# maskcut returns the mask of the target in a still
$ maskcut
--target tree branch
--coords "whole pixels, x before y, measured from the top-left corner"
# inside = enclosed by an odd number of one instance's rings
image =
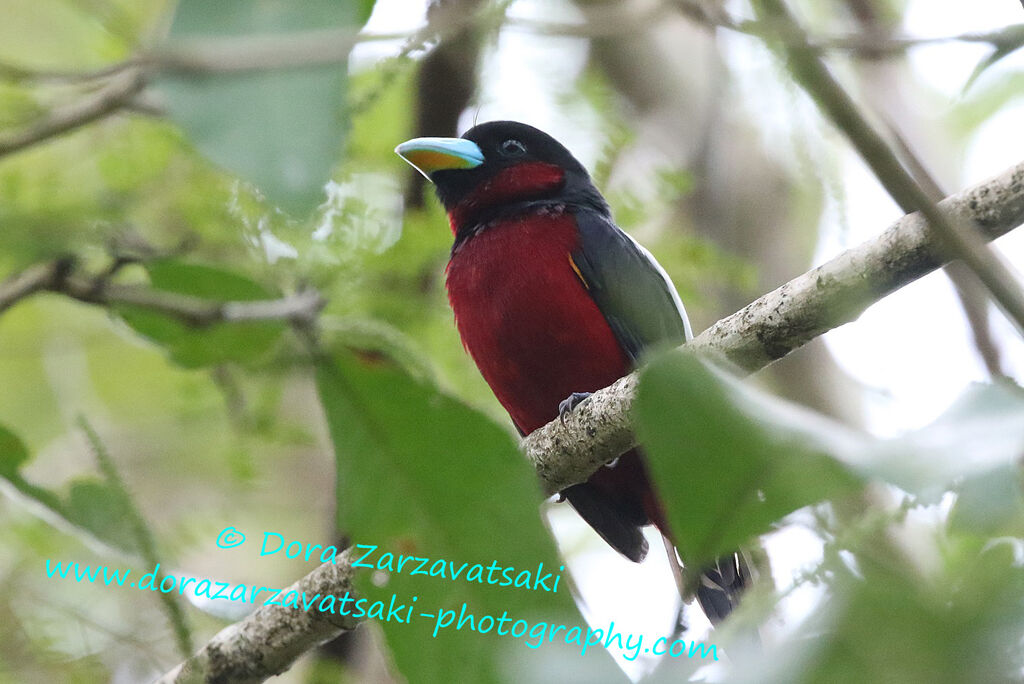
[[[369,34],[343,28],[288,32],[283,34],[206,38],[172,42],[143,54],[137,59],[151,71],[195,75],[205,75],[259,71],[337,64],[345,61],[356,44],[363,42],[418,39],[419,33]]]
[[[0,158],[42,141],[75,129],[104,117],[119,110],[134,98],[145,86],[146,79],[143,71],[134,65],[116,71],[109,81],[93,93],[72,104],[54,110],[42,119],[29,127],[6,136],[0,137]]]
[[[262,681],[285,671],[305,652],[354,627],[360,620],[315,609],[303,610],[281,605],[263,605],[246,618],[222,630],[197,653],[157,680],[159,684],[207,682],[230,682],[237,684]],[[338,596],[352,590],[350,555],[347,551],[336,557],[337,564],[325,563],[283,591],[282,597],[294,590],[300,596]]]
[[[122,285],[109,283],[107,277],[74,274],[72,259],[61,259],[30,267],[0,284],[0,314],[21,300],[38,292],[58,293],[82,302],[104,306],[130,305],[169,315],[192,327],[205,327],[218,323],[232,323],[267,320],[283,320],[302,325],[308,324],[315,320],[326,301],[316,292],[309,290],[275,300],[218,301],[154,289],[139,285]]]

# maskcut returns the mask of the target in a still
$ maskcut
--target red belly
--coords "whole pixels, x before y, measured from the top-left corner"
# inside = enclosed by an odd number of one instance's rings
[[[450,260],[447,270],[447,290],[463,343],[496,396],[521,431],[528,434],[557,416],[559,403],[573,392],[592,392],[612,383],[629,371],[628,360],[608,324],[575,271],[569,255],[578,247],[578,234],[572,215],[530,215],[493,225],[464,242]]]

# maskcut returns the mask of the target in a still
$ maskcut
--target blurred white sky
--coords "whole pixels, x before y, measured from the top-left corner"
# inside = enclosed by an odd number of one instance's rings
[[[969,382],[987,380],[972,344],[959,303],[946,276],[933,273],[876,304],[857,320],[824,336],[840,365],[865,386],[867,428],[880,436],[894,435],[927,424],[952,402]],[[554,134],[590,167],[600,150],[595,134],[596,118],[586,105],[564,97],[586,61],[586,41],[563,37],[539,37],[520,30],[504,30],[484,64],[485,86],[477,107],[463,116],[463,126],[497,118],[525,120]],[[674,591],[663,557],[660,540],[651,535],[651,561],[636,567],[599,543],[571,556],[570,566],[588,604],[588,619],[597,627],[614,619],[618,629],[657,636],[670,628],[674,608],[664,599]],[[755,40],[722,32],[721,44],[745,101],[765,125],[764,140],[777,143],[780,157],[793,157],[792,130],[815,120],[808,112],[794,112],[792,86],[782,86],[779,71]],[[840,163],[843,199],[828,198],[815,264],[886,229],[902,213],[848,146]],[[904,34],[925,37],[995,29],[1024,21],[1024,11],[1017,0],[909,0]],[[978,182],[1024,159],[1024,97],[980,127],[967,149],[956,190]],[[917,77],[953,107],[967,78],[988,47],[952,41],[911,50],[910,64]],[[803,527],[791,526],[770,540],[774,577],[781,590],[791,583],[794,576],[820,559],[820,541]],[[411,30],[423,23],[425,0],[379,0],[367,31],[388,32]],[[1024,378],[1024,343],[998,311],[993,317],[1006,371],[1019,380]],[[519,0],[509,10],[515,15],[570,21],[579,17],[568,3]],[[575,547],[578,540],[595,536],[563,506],[556,506],[551,518],[563,546]],[[1019,230],[996,243],[1018,270],[1024,261],[1024,231]],[[790,625],[814,606],[816,589],[790,595],[786,609]],[[355,69],[397,50],[395,44],[361,44],[354,56]],[[1011,70],[1024,70],[1024,49],[991,68],[974,87]],[[635,678],[654,663],[638,661],[622,665]],[[606,590],[610,587],[634,587],[641,595]],[[832,152],[824,148],[812,152],[812,159],[823,159]],[[809,141],[824,139],[817,130],[802,134]],[[730,3],[737,14],[749,15],[743,3]],[[600,572],[580,572],[580,568],[596,566]]]

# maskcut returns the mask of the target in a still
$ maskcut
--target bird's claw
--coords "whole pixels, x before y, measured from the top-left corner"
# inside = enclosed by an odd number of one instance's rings
[[[578,405],[591,396],[591,392],[574,392],[565,399],[560,402],[559,407],[559,418],[564,426],[566,416],[574,410]]]

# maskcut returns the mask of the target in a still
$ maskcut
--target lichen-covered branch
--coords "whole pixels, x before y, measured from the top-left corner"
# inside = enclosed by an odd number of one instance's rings
[[[360,621],[350,615],[343,616],[313,608],[307,610],[284,605],[263,605],[246,618],[222,630],[197,653],[159,679],[159,684],[207,682],[230,682],[237,684],[263,681],[286,670],[305,652],[335,637],[343,631],[351,629]],[[349,552],[345,552],[336,558],[336,563],[325,563],[283,591],[280,602],[292,591],[309,602],[315,596],[342,595],[351,590],[352,571]]]
[[[827,331],[856,319],[864,310],[887,295],[945,264],[943,251],[920,213],[906,215],[877,237],[847,251],[765,295],[704,331],[687,346],[697,352],[719,355],[746,372],[757,371]],[[527,456],[536,467],[548,494],[579,482],[635,444],[628,415],[636,384],[635,373],[592,395],[567,417],[564,425],[557,420],[531,434],[522,444]],[[972,223],[988,241],[1004,234],[1024,222],[1024,161],[993,179],[945,199],[937,206],[953,219]]]

